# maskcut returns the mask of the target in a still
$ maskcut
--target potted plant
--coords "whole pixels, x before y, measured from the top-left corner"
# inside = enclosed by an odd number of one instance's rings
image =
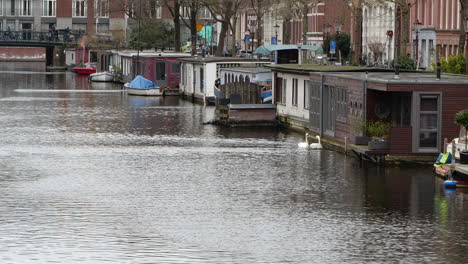
[[[463,164],[468,164],[468,151],[467,144],[468,144],[467,140],[468,126],[468,109],[466,109],[462,111],[457,113],[455,117],[455,123],[460,126],[465,128],[465,150],[461,151],[460,152],[460,163]]]
[[[371,139],[368,144],[369,151],[370,150],[380,150],[387,149],[389,148],[389,144],[388,137],[390,133],[391,123],[380,120],[378,121],[368,122],[367,126],[368,134],[371,138]]]
[[[358,134],[360,134],[360,136],[355,136],[355,145],[368,145],[368,142],[372,139],[368,136],[368,127],[366,122],[361,119],[359,119],[352,123],[351,128]]]

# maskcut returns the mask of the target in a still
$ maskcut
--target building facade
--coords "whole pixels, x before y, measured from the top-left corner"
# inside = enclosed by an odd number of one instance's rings
[[[460,4],[459,0],[413,0],[409,2],[411,6],[411,12],[410,21],[413,44],[412,55],[420,68],[430,68],[432,63],[442,56],[446,58],[452,55],[456,55],[459,53],[458,48],[459,47],[460,27],[461,20],[460,15]]]
[[[0,0],[0,30],[4,31],[8,30],[15,31],[41,31],[46,32],[54,28],[58,30],[68,29],[85,33],[98,33],[109,34],[115,31],[121,31],[126,29],[126,20],[124,11],[114,11],[122,9],[115,8],[119,1],[103,0]]]
[[[395,3],[391,2],[369,1],[364,4],[362,11],[363,12],[362,39],[363,60],[368,64],[386,64],[394,59],[395,39],[392,34],[395,32]]]

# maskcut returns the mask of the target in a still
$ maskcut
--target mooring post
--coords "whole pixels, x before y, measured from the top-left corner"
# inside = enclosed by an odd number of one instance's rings
[[[447,152],[448,140],[447,138],[444,138],[444,143],[442,153],[446,153]]]
[[[348,138],[346,135],[345,140],[345,155],[347,155],[347,144]]]

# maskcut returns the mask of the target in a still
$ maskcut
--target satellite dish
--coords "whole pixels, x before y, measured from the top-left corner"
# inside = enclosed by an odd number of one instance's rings
[[[388,105],[381,103],[377,103],[374,110],[375,111],[375,115],[380,119],[385,119],[389,117],[390,113],[390,107],[389,109]]]

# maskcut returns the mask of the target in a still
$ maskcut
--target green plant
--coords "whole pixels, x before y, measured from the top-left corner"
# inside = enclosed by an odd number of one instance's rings
[[[398,63],[400,65],[400,69],[403,70],[415,70],[416,68],[416,64],[415,62],[410,56],[406,55],[405,56],[401,56],[392,61],[390,66],[392,67],[390,68],[394,68],[394,65]]]
[[[449,56],[449,58],[441,57],[440,61],[441,65],[441,71],[446,73],[459,74],[464,74],[465,70],[466,62],[465,57],[461,53],[460,55],[454,56]],[[433,71],[437,69],[437,65],[435,61],[432,64]]]
[[[362,133],[363,136],[367,136],[369,134],[368,130],[368,126],[367,122],[366,122],[361,119],[357,119],[351,124],[351,128],[357,133]]]
[[[465,151],[467,151],[467,144],[468,144],[467,140],[468,120],[468,109],[465,109],[465,110],[458,112],[455,116],[455,122],[456,124],[465,128]]]
[[[367,128],[368,134],[374,141],[378,140],[382,140],[388,138],[392,124],[388,122],[381,120],[377,120],[379,121],[371,121],[367,122]]]

